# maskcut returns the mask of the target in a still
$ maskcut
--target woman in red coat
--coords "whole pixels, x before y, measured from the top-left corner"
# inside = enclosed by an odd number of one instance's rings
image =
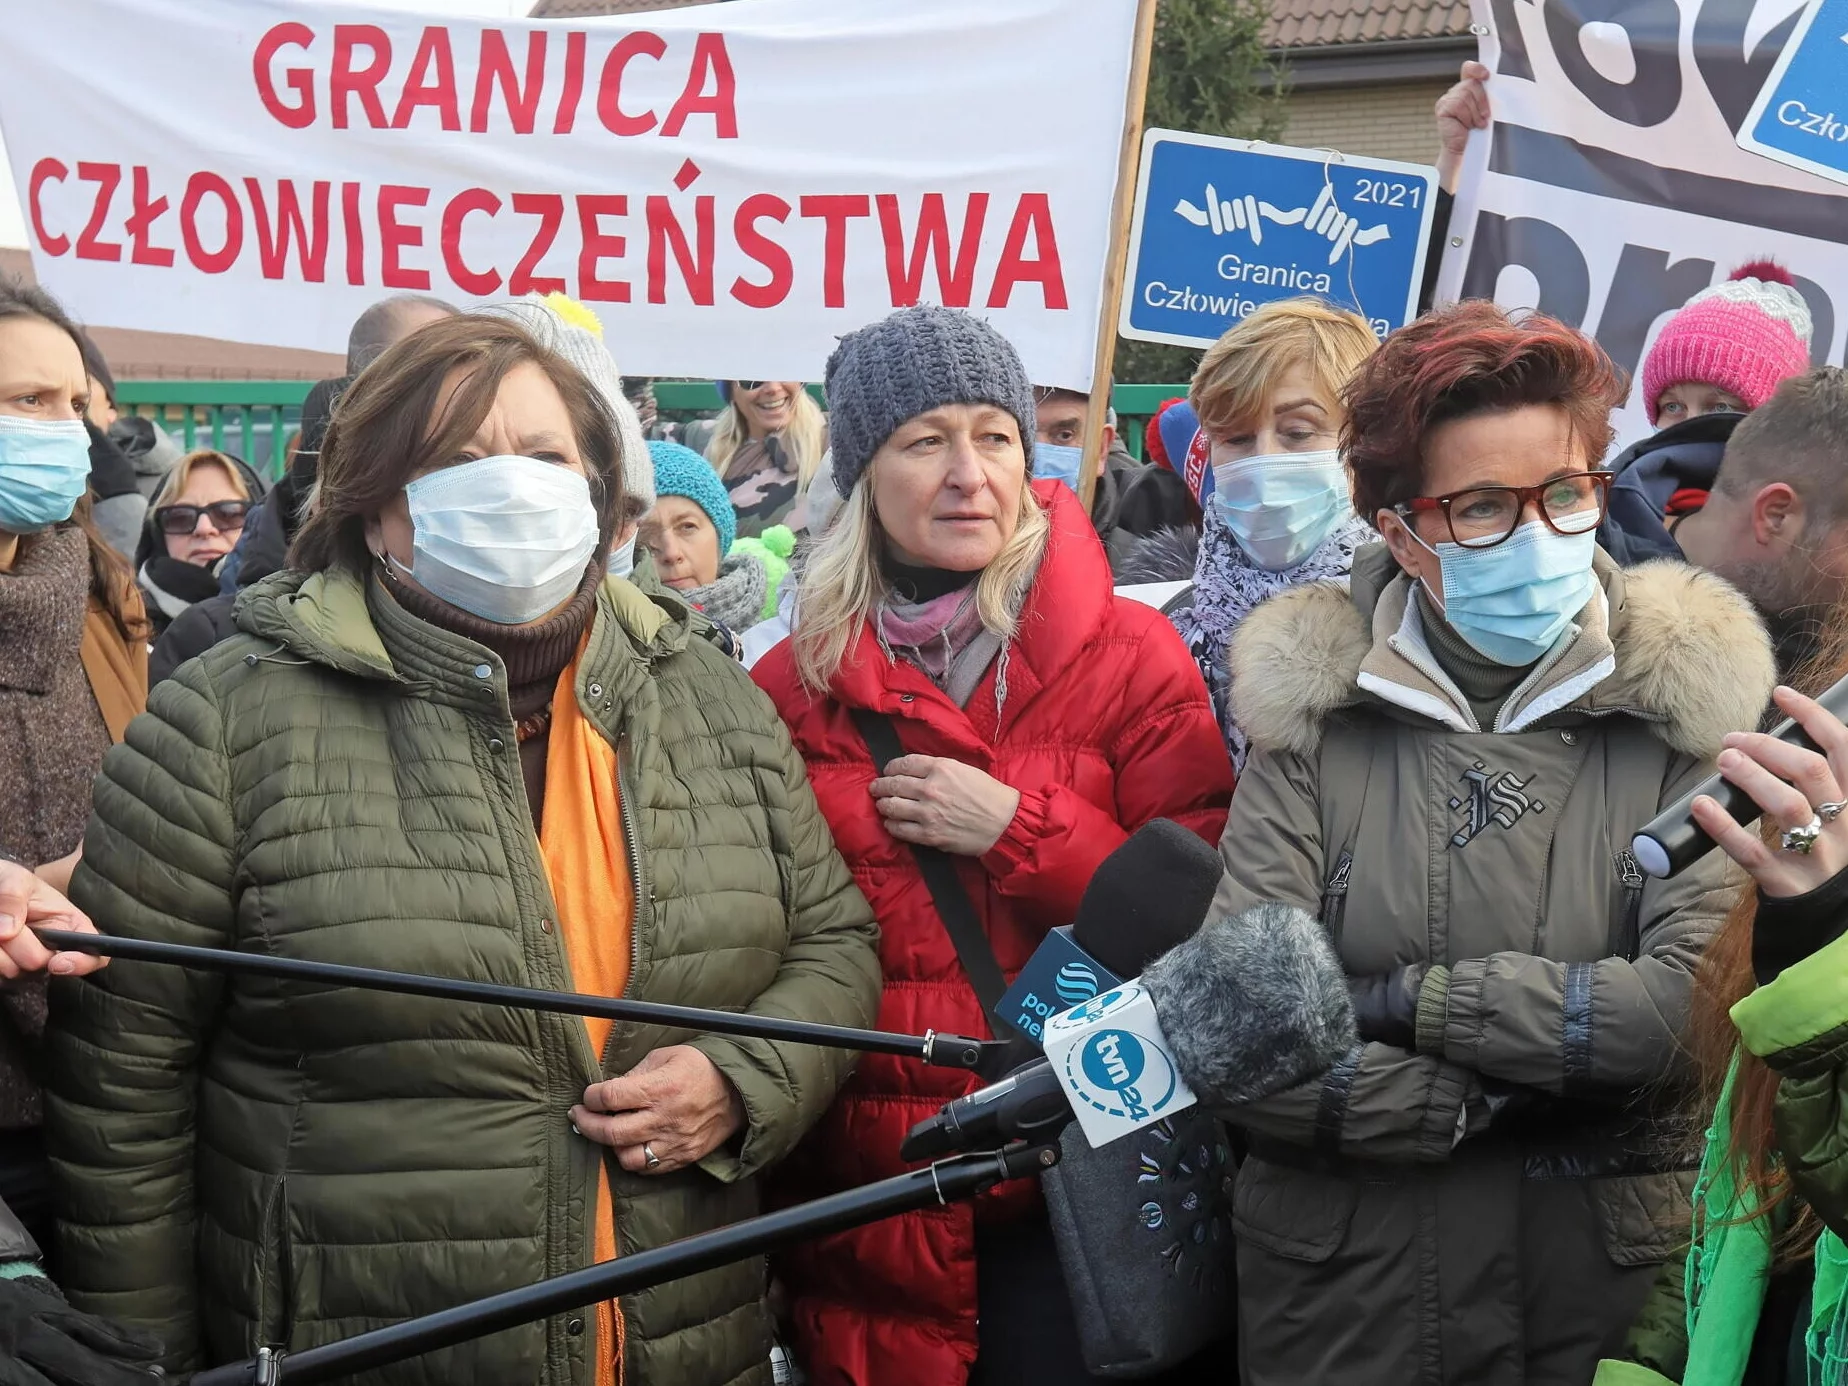
[[[1204,684],[1173,628],[1154,611],[1114,596],[1106,557],[1075,495],[1060,483],[1029,481],[1035,417],[1032,391],[1014,349],[984,322],[955,310],[918,306],[844,338],[827,366],[834,472],[843,507],[806,565],[794,633],[754,670],[792,731],[839,847],[882,924],[882,1028],[986,1035],[990,1028],[916,863],[911,843],[950,852],[1004,973],[1013,976],[1052,926],[1071,922],[1094,869],[1141,824],[1164,816],[1217,842],[1234,782]],[[815,1386],[962,1386],[965,1381],[1054,1386],[1087,1380],[1043,1208],[1032,1185],[1013,1184],[982,1201],[896,1218],[808,1245],[784,1267],[803,1357]],[[897,1148],[910,1125],[977,1085],[967,1074],[870,1054],[785,1171],[792,1191],[807,1197],[901,1172]],[[851,714],[864,708],[890,717],[904,755],[878,768]]]

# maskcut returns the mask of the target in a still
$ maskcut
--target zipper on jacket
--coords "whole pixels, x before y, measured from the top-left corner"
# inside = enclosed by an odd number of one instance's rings
[[[1640,950],[1640,915],[1645,879],[1638,862],[1629,848],[1622,848],[1615,855],[1615,862],[1622,891],[1620,912],[1614,928],[1611,943],[1611,953],[1633,963]]]
[[[1322,921],[1332,943],[1338,947],[1344,925],[1345,905],[1348,892],[1352,865],[1352,851],[1343,850],[1326,882],[1322,898]]]
[[[632,782],[628,772],[630,741],[625,734],[618,738],[616,749],[617,782],[619,798],[619,813],[631,877],[633,904],[631,928],[631,964],[622,995],[629,996],[632,991],[640,961],[640,942],[645,908],[652,923],[652,900],[646,896],[641,857],[641,846],[634,816]]]

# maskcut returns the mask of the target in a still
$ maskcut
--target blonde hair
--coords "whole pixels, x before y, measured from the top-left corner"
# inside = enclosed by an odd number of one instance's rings
[[[804,566],[792,634],[796,668],[802,684],[814,694],[824,694],[843,665],[848,647],[864,622],[876,622],[878,610],[891,591],[879,564],[883,533],[872,502],[872,472],[879,464],[875,459],[842,504],[826,533],[817,537]],[[977,611],[985,628],[1006,642],[1012,639],[1025,598],[1043,558],[1051,530],[1050,518],[1027,481],[1022,482],[1019,518],[1013,534],[975,583]]]
[[[150,511],[169,504],[189,487],[192,472],[201,465],[216,465],[224,470],[239,498],[248,501],[253,499],[242,470],[235,461],[226,454],[212,449],[198,449],[183,456],[174,463],[160,483],[149,506]]]
[[[778,435],[787,456],[796,463],[799,490],[805,490],[818,468],[825,449],[826,417],[808,390],[799,385],[793,401],[790,424]],[[733,399],[717,420],[704,454],[722,480],[737,451],[749,440],[749,429],[735,395],[737,383],[733,382]]]
[[[1320,395],[1339,411],[1344,385],[1360,364],[1378,348],[1380,342],[1363,318],[1314,297],[1301,297],[1266,303],[1224,334],[1204,355],[1190,385],[1189,398],[1202,427],[1210,434],[1228,434],[1253,422],[1267,409],[1268,399],[1280,379],[1295,366],[1306,364]]]

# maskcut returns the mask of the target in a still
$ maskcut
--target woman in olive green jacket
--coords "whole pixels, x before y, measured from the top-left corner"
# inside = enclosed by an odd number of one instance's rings
[[[236,609],[242,635],[179,668],[106,762],[73,896],[108,933],[854,1025],[870,1024],[880,988],[873,926],[772,707],[684,605],[603,575],[620,492],[620,457],[607,415],[577,372],[506,321],[461,316],[426,326],[367,369],[343,401],[323,451],[321,487],[284,572],[247,591]],[[49,1048],[50,1142],[62,1193],[62,1279],[74,1304],[157,1332],[176,1370],[243,1358],[265,1344],[299,1350],[735,1222],[757,1211],[756,1175],[783,1156],[826,1108],[849,1067],[842,1052],[125,963],[58,993]],[[748,1261],[386,1368],[367,1379],[397,1385],[768,1386],[771,1337],[762,1261]]]

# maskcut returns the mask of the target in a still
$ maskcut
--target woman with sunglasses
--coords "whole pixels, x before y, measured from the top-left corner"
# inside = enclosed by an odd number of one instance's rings
[[[1685,1244],[1693,1160],[1666,1118],[1687,1075],[1676,1037],[1687,1011],[1692,971],[1733,897],[1718,854],[1670,881],[1646,881],[1627,847],[1635,830],[1704,775],[1729,729],[1755,724],[1775,679],[1769,643],[1746,601],[1716,577],[1666,561],[1623,573],[1594,547],[1610,481],[1600,470],[1622,377],[1595,343],[1560,323],[1472,302],[1429,316],[1391,336],[1349,382],[1343,443],[1356,505],[1386,540],[1356,554],[1350,583],[1298,586],[1254,610],[1230,643],[1233,712],[1253,744],[1221,847],[1227,868],[1213,927],[1245,931],[1282,907],[1333,947],[1347,976],[1359,1041],[1327,1071],[1272,1097],[1225,1109],[1249,1140],[1234,1199],[1246,1383],[1582,1384],[1622,1338],[1660,1263]],[[1280,969],[1264,988],[1276,1048],[1317,1012],[1314,993]]]
[[[264,493],[263,483],[245,463],[225,453],[207,449],[190,453],[175,463],[154,495],[135,556],[135,569],[156,637],[193,604],[218,594],[218,565],[237,543],[252,502]]]

